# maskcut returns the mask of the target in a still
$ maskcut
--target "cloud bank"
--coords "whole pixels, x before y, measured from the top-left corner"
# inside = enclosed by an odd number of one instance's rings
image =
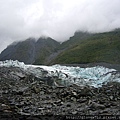
[[[55,40],[62,41],[69,39],[69,37],[73,35],[76,30],[79,30],[91,32],[102,32],[109,31],[115,28],[119,28],[120,26],[120,0],[0,0],[0,51],[2,50],[8,45],[14,41],[21,40],[23,40],[29,37],[39,37],[45,35],[45,36],[49,36],[55,39]]]

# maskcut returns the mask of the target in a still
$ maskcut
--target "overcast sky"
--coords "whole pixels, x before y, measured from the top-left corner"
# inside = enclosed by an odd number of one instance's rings
[[[69,37],[73,35],[76,30],[80,30],[92,32],[102,32],[111,30],[115,28],[119,28],[120,26],[120,0],[0,0],[0,51],[2,50],[8,45],[14,41],[23,40],[29,37],[39,37],[42,35],[49,36],[59,41],[63,41],[69,39]]]

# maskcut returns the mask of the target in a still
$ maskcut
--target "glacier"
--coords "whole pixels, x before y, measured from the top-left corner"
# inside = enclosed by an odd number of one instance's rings
[[[0,61],[0,67],[17,67],[21,68],[26,72],[32,73],[34,75],[39,78],[44,77],[42,76],[49,77],[50,77],[57,81],[59,80],[62,85],[66,86],[74,84],[79,86],[83,86],[87,85],[97,87],[95,88],[100,87],[104,84],[108,84],[106,83],[111,82],[117,81],[115,82],[120,82],[120,73],[116,71],[118,70],[112,69],[111,69],[101,66],[97,66],[84,68],[78,67],[73,67],[60,65],[58,64],[50,66],[38,65],[27,65],[22,62],[10,60],[5,60],[7,61]]]

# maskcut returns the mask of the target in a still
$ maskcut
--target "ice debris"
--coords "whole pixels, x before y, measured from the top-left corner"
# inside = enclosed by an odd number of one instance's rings
[[[44,73],[46,74],[46,76],[54,77],[55,78],[56,76],[56,80],[59,79],[61,80],[61,84],[67,85],[74,84],[81,86],[86,85],[97,87],[98,87],[102,86],[103,82],[105,85],[107,82],[114,81],[120,82],[120,73],[119,73],[114,69],[104,68],[106,67],[101,66],[97,66],[88,68],[74,67],[65,66],[57,65],[50,66],[34,65],[26,65],[22,62],[10,60],[5,60],[7,61],[0,61],[0,66],[11,67],[16,67],[23,68],[24,70],[33,74],[37,77],[41,77],[43,74]],[[44,70],[46,72],[42,72],[40,72]]]

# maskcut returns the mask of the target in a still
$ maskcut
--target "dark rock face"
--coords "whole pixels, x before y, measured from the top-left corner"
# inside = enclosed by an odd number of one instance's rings
[[[39,119],[40,115],[120,115],[120,83],[114,82],[109,83],[99,88],[97,88],[86,86],[80,87],[72,85],[68,87],[61,87],[63,88],[58,87],[50,86],[41,81],[33,76],[27,73],[23,72],[23,70],[19,68],[9,68],[1,67],[0,70],[0,118],[7,118],[11,117],[15,118],[18,117],[22,119],[34,119],[33,116],[34,116],[38,117],[35,119]],[[14,76],[12,76],[13,74],[14,72]]]
[[[0,55],[0,60],[4,61],[5,60],[18,60],[27,64],[34,64],[32,63],[39,64],[44,64],[45,60],[51,55],[60,44],[60,43],[56,41],[51,38],[40,38],[36,41],[34,38],[30,38],[28,39],[14,44],[14,43],[10,45],[4,50],[2,52]]]
[[[0,60],[4,60],[3,61],[8,59],[9,61],[9,59],[13,60],[17,60],[27,63],[32,63],[34,60],[34,56],[35,52],[34,54],[35,46],[34,48],[35,44],[35,39],[29,38],[31,39],[28,39],[24,41],[18,42],[19,43],[9,45],[5,50],[4,49],[0,55]]]
[[[48,59],[50,55],[54,53],[56,49],[60,44],[60,43],[56,41],[51,38],[43,39],[45,38],[39,38],[35,44],[35,59],[33,63],[36,64],[41,64],[39,63],[44,64],[48,64],[46,63],[51,61],[47,61],[47,57]]]

